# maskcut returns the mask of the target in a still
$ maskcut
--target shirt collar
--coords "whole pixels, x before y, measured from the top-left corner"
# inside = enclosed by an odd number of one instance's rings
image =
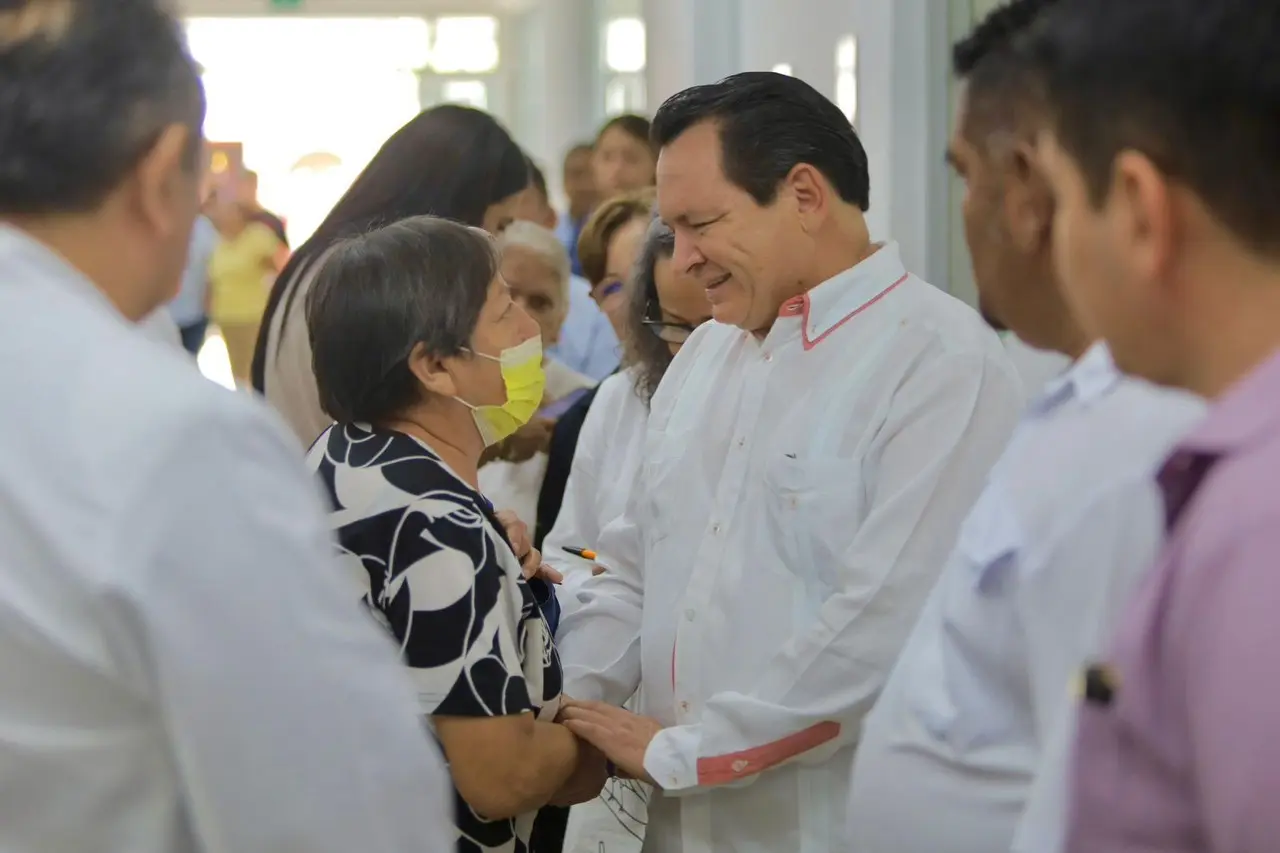
[[[35,278],[61,286],[84,302],[108,313],[119,322],[130,325],[128,321],[102,291],[63,257],[33,237],[12,226],[0,224],[0,282],[13,281]]]
[[[1098,341],[1059,376],[1049,382],[1028,407],[1028,413],[1034,416],[1044,415],[1072,401],[1087,405],[1103,397],[1116,385],[1120,378],[1107,345]]]
[[[1280,349],[1233,386],[1212,405],[1207,416],[1179,445],[1179,449],[1199,454],[1222,455],[1272,437],[1280,428]]]
[[[801,332],[805,351],[814,348],[842,325],[872,305],[906,280],[908,275],[902,262],[897,244],[891,242],[882,246],[871,255],[853,267],[840,273],[807,292],[784,303],[779,312],[779,318],[800,318]]]

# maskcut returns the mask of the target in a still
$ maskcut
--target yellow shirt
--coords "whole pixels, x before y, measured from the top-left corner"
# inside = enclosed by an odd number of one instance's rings
[[[209,265],[209,277],[211,288],[211,317],[215,323],[255,323],[260,321],[266,307],[276,255],[282,247],[278,237],[265,225],[255,222],[247,225],[239,235],[222,241],[212,254]]]

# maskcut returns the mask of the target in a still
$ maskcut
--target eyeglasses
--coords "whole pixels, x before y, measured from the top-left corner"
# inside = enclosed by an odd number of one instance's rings
[[[705,322],[694,324],[675,322],[670,322],[659,319],[646,318],[641,323],[663,341],[672,344],[682,344],[686,342],[693,332]],[[654,304],[650,303],[648,314],[658,314],[660,309]]]

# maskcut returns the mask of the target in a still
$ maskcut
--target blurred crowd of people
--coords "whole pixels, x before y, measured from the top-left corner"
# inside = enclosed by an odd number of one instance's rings
[[[252,172],[226,192],[207,189],[203,86],[178,24],[159,0],[0,0],[0,398],[10,403],[0,440],[0,851],[29,852],[659,853],[1275,853],[1280,847],[1275,618],[1280,409],[1279,10],[1255,0],[1008,0],[953,47],[961,98],[946,158],[964,184],[963,225],[981,300],[976,311],[909,271],[896,244],[869,233],[870,165],[858,133],[835,103],[793,76],[749,71],[673,94],[652,117],[617,115],[563,155],[564,212],[555,210],[544,172],[493,115],[457,104],[427,108],[390,137],[306,241],[291,250],[285,223],[260,205]],[[242,394],[216,388],[192,363],[215,326]],[[1045,381],[1020,368],[1001,335],[1009,333],[1062,365]]]

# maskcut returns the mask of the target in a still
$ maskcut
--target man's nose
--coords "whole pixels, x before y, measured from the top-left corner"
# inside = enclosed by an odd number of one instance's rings
[[[675,237],[675,243],[673,253],[673,262],[676,268],[690,274],[695,274],[700,266],[705,263],[705,258],[697,247],[696,242],[688,235],[676,230]]]

